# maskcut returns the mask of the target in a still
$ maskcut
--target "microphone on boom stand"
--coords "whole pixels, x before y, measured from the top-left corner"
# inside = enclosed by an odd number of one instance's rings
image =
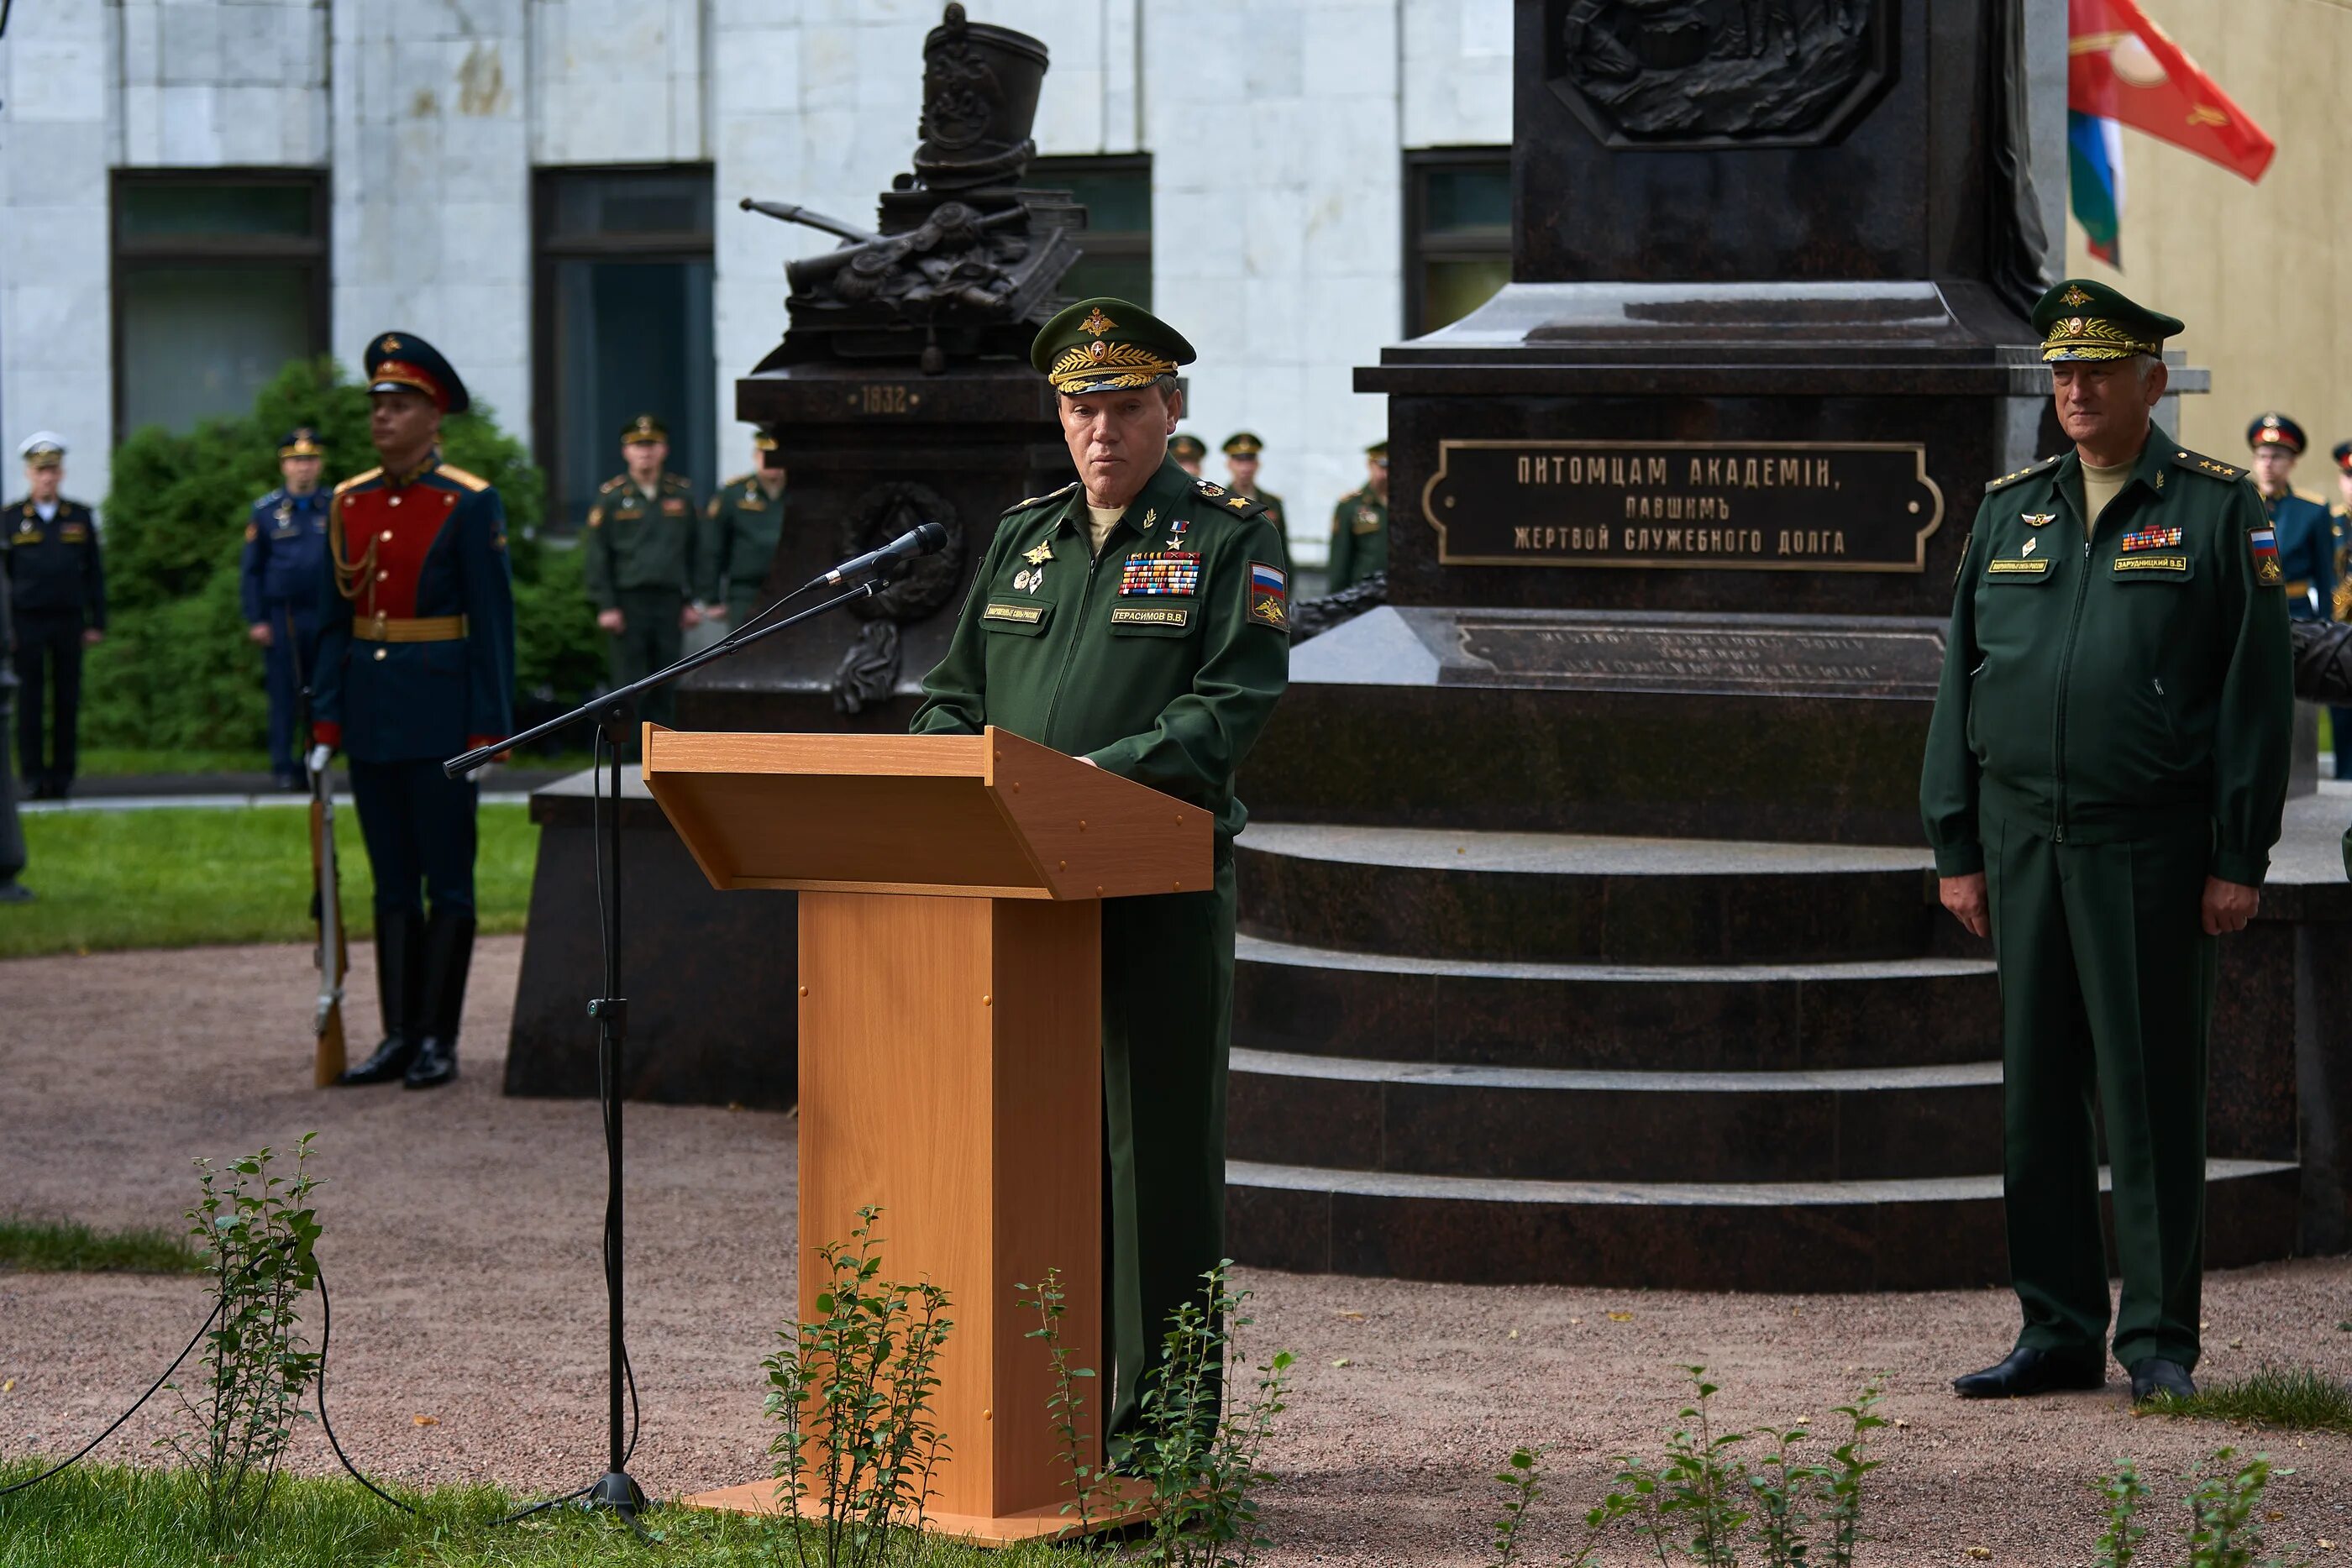
[[[594,787],[596,877],[603,953],[602,993],[587,1008],[598,1027],[600,1100],[603,1103],[607,1158],[607,1194],[603,1250],[607,1294],[608,1469],[582,1493],[591,1504],[613,1510],[641,1532],[636,1515],[645,1504],[644,1493],[625,1469],[635,1441],[624,1418],[624,1394],[635,1406],[635,1387],[624,1335],[623,1250],[623,1065],[628,1006],[621,987],[621,748],[637,696],[792,625],[880,592],[887,573],[908,559],[944,549],[948,531],[936,522],[926,522],[878,549],[853,558],[768,606],[725,638],[619,690],[599,696],[572,712],[443,763],[445,773],[454,779],[474,772],[505,750],[527,745],[577,722],[591,721],[597,727],[599,757]],[[812,589],[835,588],[860,575],[865,580],[833,597],[779,619],[767,619],[792,599]]]

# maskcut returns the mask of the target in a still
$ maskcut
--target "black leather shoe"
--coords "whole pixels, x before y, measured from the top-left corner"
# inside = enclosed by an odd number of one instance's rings
[[[2129,1368],[2133,1404],[2140,1405],[2162,1396],[2186,1400],[2195,1398],[2197,1390],[2189,1373],[2178,1363],[2160,1357],[2148,1357]]]
[[[437,1087],[455,1079],[458,1071],[455,1041],[428,1036],[420,1044],[403,1078],[404,1087],[412,1091]]]
[[[33,902],[37,898],[35,894],[11,878],[0,880],[0,904],[14,904]]]
[[[379,913],[375,945],[380,1010],[385,1036],[364,1062],[343,1072],[335,1082],[339,1087],[385,1082],[403,1078],[416,1054],[423,981],[422,918],[415,911],[392,915]]]
[[[425,984],[421,1022],[424,1039],[403,1080],[406,1089],[436,1088],[457,1076],[457,1045],[476,925],[472,916],[446,914],[436,908],[426,926],[425,940]]]
[[[1995,1366],[1953,1379],[1954,1391],[1962,1398],[2028,1397],[2050,1392],[2095,1390],[2105,1385],[2105,1359],[2104,1351],[2045,1351],[2021,1346]]]

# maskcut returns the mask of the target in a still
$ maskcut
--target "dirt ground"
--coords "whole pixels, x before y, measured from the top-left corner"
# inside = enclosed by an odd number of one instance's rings
[[[325,1261],[335,1309],[330,1408],[361,1465],[413,1481],[488,1479],[527,1493],[583,1485],[603,1468],[604,1299],[596,1263],[604,1166],[593,1105],[500,1097],[499,1058],[521,949],[510,937],[483,943],[468,1007],[461,1082],[437,1094],[309,1088],[307,956],[292,946],[71,956],[0,963],[0,1209],[112,1224],[171,1222],[191,1198],[193,1155],[229,1155],[318,1129]],[[2005,1351],[2015,1311],[2005,1291],[1869,1297],[1776,1297],[1454,1287],[1253,1271],[1259,1346],[1298,1353],[1297,1387],[1270,1452],[1269,1563],[1481,1563],[1496,1493],[1488,1478],[1516,1442],[1554,1445],[1544,1536],[1556,1544],[1604,1482],[1612,1453],[1654,1443],[1679,1405],[1678,1364],[1705,1363],[1726,1388],[1719,1414],[1734,1424],[1826,1416],[1874,1372],[1887,1377],[1887,1413],[1865,1562],[2087,1564],[2098,1527],[2089,1486],[2117,1456],[2136,1458],[2174,1515],[2181,1474],[2224,1441],[2269,1451],[2297,1472],[2273,1488],[2273,1542],[2352,1554],[2352,1443],[2131,1416],[2119,1372],[2105,1393],[1993,1406],[1956,1402],[1946,1380]],[[795,1124],[787,1114],[630,1106],[629,1326],[644,1410],[635,1475],[661,1497],[738,1482],[764,1474],[761,1358],[791,1307]],[[146,1385],[202,1315],[197,1281],[0,1274],[0,1455],[69,1452]],[[2207,1375],[2288,1363],[2352,1376],[2352,1261],[2327,1259],[2209,1278]],[[142,1415],[100,1454],[135,1461],[168,1423]],[[314,1429],[304,1432],[299,1468],[333,1467]],[[373,999],[358,998],[352,1033],[373,1040]]]

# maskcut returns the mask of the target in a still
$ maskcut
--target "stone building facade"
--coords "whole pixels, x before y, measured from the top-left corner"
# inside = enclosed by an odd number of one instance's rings
[[[721,474],[745,463],[748,431],[732,423],[732,382],[772,346],[784,327],[782,262],[835,242],[736,209],[741,196],[793,201],[863,224],[916,140],[922,35],[940,19],[940,0],[22,0],[0,46],[0,433],[54,427],[73,438],[72,487],[97,497],[119,426],[229,406],[277,361],[236,366],[249,340],[330,349],[349,361],[373,330],[405,327],[443,346],[508,426],[531,434],[551,471],[617,467],[614,451],[550,453],[602,425],[555,426],[542,403],[569,395],[584,351],[551,340],[548,180],[567,171],[679,172],[701,183],[709,319],[687,351],[707,425],[694,446]],[[1211,441],[1244,427],[1266,439],[1264,482],[1291,501],[1301,563],[1319,560],[1330,502],[1361,479],[1360,445],[1383,433],[1381,402],[1352,393],[1349,373],[1406,329],[1412,155],[1432,149],[1494,175],[1509,141],[1511,0],[978,0],[974,16],[1036,34],[1054,53],[1036,131],[1044,155],[1091,160],[1147,186],[1150,301],[1200,348],[1189,426]],[[285,190],[190,195],[174,182],[250,177]],[[285,290],[254,281],[285,267]]]

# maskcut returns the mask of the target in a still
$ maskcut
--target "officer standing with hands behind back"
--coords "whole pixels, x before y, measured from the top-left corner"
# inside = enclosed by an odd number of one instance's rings
[[[278,451],[284,484],[255,502],[247,526],[240,569],[241,601],[250,640],[264,650],[268,706],[268,742],[273,779],[283,789],[299,792],[307,788],[299,761],[305,739],[295,733],[299,695],[315,668],[322,616],[329,499],[320,484],[325,452],[314,429],[300,427],[287,434]]]
[[[89,507],[60,496],[66,447],[63,438],[45,430],[31,436],[20,447],[29,493],[0,511],[9,547],[9,585],[14,617],[19,768],[34,799],[63,800],[68,795],[77,768],[79,695],[83,650],[104,639],[105,599],[99,533]],[[44,698],[53,701],[54,726],[44,755]]]
[[[704,577],[701,595],[711,617],[729,621],[730,630],[740,626],[758,605],[767,573],[781,540],[785,511],[786,470],[767,461],[776,448],[775,437],[761,431],[753,439],[754,469],[727,481],[709,503],[696,555]]]
[[[1990,483],[1963,552],[1922,776],[1921,806],[1945,906],[1974,935],[1992,937],[2004,1018],[2005,1226],[2022,1325],[2012,1353],[1994,1366],[1954,1380],[1962,1397],[2013,1396],[2103,1385],[2110,1312],[2093,1111],[2103,1111],[2122,1286],[2112,1351],[2130,1375],[2133,1400],[2190,1393],[2199,1350],[2206,1169],[2207,1049],[2220,937],[2250,923],[2282,823],[2292,727],[2289,641],[2277,541],[2259,497],[2240,469],[2181,448],[2151,417],[2168,382],[2161,342],[2184,328],[2095,281],[2063,280],[2033,310],[2069,452]]]
[[[668,450],[666,428],[653,414],[639,414],[621,434],[626,470],[603,486],[587,516],[583,572],[600,626],[611,639],[611,672],[615,687],[626,685],[676,661],[682,653],[683,632],[700,622],[691,596],[698,579],[693,558],[698,528],[691,482],[665,469]],[[674,692],[667,686],[645,695],[638,710],[645,720],[667,725],[674,713]]]

